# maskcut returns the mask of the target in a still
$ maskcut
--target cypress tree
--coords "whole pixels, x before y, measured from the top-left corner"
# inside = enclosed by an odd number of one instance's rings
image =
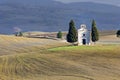
[[[62,38],[62,32],[60,30],[57,34],[57,38]]]
[[[78,38],[77,31],[75,27],[75,24],[73,20],[71,20],[69,24],[69,30],[67,36],[67,41],[71,43],[77,42]]]
[[[93,20],[92,23],[91,36],[92,43],[93,42],[95,42],[99,40],[99,34],[97,29],[95,20]]]
[[[117,34],[117,37],[120,37],[120,30],[118,30],[116,34]]]

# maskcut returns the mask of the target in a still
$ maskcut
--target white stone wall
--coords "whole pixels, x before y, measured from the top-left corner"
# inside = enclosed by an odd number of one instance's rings
[[[83,45],[85,44],[82,43],[84,43],[83,40],[84,39],[85,39],[85,43],[87,43],[85,45],[87,45],[91,44],[90,43],[90,30],[89,32],[86,28],[86,25],[81,25],[81,27],[82,28],[78,29],[78,45]]]

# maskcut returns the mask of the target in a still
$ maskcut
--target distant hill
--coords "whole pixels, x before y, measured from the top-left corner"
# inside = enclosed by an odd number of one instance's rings
[[[82,24],[87,24],[87,25],[90,30],[91,24],[91,20],[94,19],[96,20],[97,24],[99,30],[115,30],[120,28],[120,23],[119,25],[120,18],[119,13],[120,15],[120,7],[118,7],[110,5],[87,2],[83,2],[73,3],[66,4],[51,0],[1,0],[0,3],[0,33],[5,33],[5,34],[14,32],[13,28],[15,27],[19,27],[24,31],[50,31],[48,32],[61,30],[65,31],[68,30],[68,26],[69,22],[71,19],[75,20],[76,26],[78,29],[81,23]]]

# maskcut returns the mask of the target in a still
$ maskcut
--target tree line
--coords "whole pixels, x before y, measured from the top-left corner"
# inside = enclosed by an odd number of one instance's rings
[[[72,19],[69,23],[69,28],[67,36],[66,35],[67,42],[72,43],[79,41],[78,40],[78,34],[77,30],[75,26],[75,23]],[[99,32],[97,28],[96,21],[94,20],[92,20],[91,27],[91,41],[95,43],[95,42],[99,40]],[[15,36],[23,36],[23,34],[20,28],[16,27],[14,28],[15,32]],[[58,36],[56,37],[61,39],[63,35],[62,36],[62,31],[58,31],[57,35]],[[120,37],[120,31],[119,29],[116,33],[117,37]]]

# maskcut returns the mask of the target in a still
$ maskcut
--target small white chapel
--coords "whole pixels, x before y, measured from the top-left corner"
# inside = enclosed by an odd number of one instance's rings
[[[80,29],[78,29],[78,45],[90,45],[90,33],[91,31],[87,29],[86,25],[84,24],[83,23],[80,27]]]

